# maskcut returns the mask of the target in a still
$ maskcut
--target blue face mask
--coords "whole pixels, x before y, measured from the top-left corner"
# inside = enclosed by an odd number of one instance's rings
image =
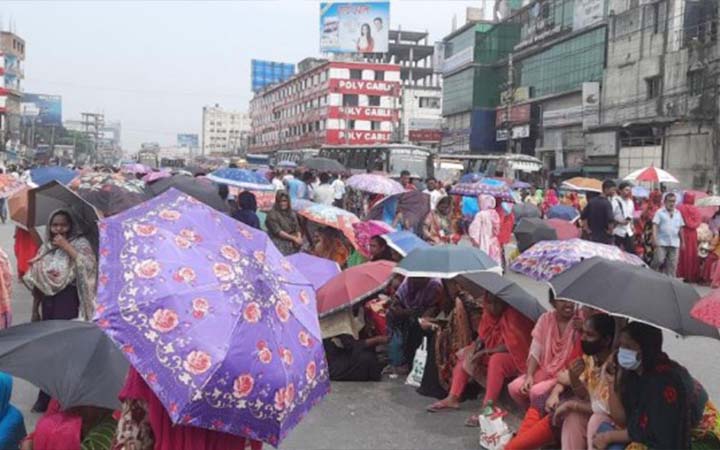
[[[633,350],[628,349],[623,347],[619,347],[617,356],[618,358],[618,364],[625,369],[630,370],[635,370],[640,367],[641,363],[638,357],[638,352]]]

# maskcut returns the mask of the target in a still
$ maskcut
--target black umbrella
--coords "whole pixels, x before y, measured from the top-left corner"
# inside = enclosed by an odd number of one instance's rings
[[[695,335],[720,339],[717,329],[693,319],[690,315],[691,308],[699,300],[699,295],[692,286],[644,267],[635,266],[594,256],[583,261],[550,281],[556,298],[569,300],[599,309],[613,315],[643,322],[686,336]]]
[[[120,405],[118,394],[123,386],[129,365],[126,359],[104,332],[94,324],[86,322],[63,320],[50,320],[14,326],[0,331],[0,370],[30,382],[57,399],[64,409],[76,406],[96,406],[116,410]]]
[[[227,205],[219,195],[217,186],[208,181],[204,181],[185,175],[174,175],[174,176],[162,179],[150,184],[149,189],[154,195],[158,195],[172,188],[174,188],[184,193],[193,197],[219,211],[223,212],[227,212]]]
[[[458,277],[458,282],[468,291],[476,297],[483,294],[484,290],[499,298],[534,322],[546,311],[542,306],[537,299],[517,284],[507,278],[495,273],[485,272],[462,275]]]
[[[541,219],[537,218],[522,218],[516,226],[514,232],[517,242],[518,249],[521,253],[531,247],[536,243],[545,240],[558,240],[557,231]]]
[[[527,203],[518,203],[513,206],[512,212],[515,218],[516,223],[523,218],[540,218],[541,216],[539,208],[534,205]]]
[[[314,157],[303,161],[302,166],[308,169],[315,170],[319,172],[324,172],[337,173],[346,172],[346,168],[339,162],[335,160],[327,158],[319,157]]]

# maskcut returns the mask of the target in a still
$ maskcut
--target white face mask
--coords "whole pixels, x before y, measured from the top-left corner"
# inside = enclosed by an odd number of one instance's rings
[[[618,364],[625,369],[630,370],[636,370],[640,367],[641,363],[638,357],[638,352],[633,350],[628,349],[621,346],[618,350]]]

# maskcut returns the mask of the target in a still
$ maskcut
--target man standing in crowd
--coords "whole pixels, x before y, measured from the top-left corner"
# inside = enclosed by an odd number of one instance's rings
[[[400,182],[403,187],[406,191],[413,191],[418,190],[412,182],[410,172],[407,170],[402,170],[401,173]]]
[[[342,208],[344,204],[343,201],[345,194],[346,189],[345,182],[346,175],[343,174],[336,177],[334,181],[331,184],[334,191],[334,206]]]
[[[440,185],[439,187],[436,179],[432,177],[429,177],[426,182],[427,186],[423,193],[430,195],[430,206],[432,211],[434,211],[440,199],[446,196],[446,194]]]
[[[335,191],[329,183],[331,177],[326,173],[321,173],[319,176],[319,180],[320,184],[313,190],[313,201],[324,205],[331,206],[335,199]]]
[[[664,207],[659,209],[655,214],[653,221],[653,244],[655,248],[655,257],[653,263],[653,268],[669,276],[674,277],[676,276],[679,252],[679,248],[683,245],[682,239],[681,230],[684,225],[684,221],[680,212],[676,210],[676,197],[674,193],[669,193],[665,195],[664,203]]]
[[[633,226],[634,203],[632,197],[632,184],[626,181],[624,181],[619,184],[618,193],[613,199],[612,203],[615,226],[613,233],[615,241],[615,245],[630,253],[634,253]]]
[[[615,194],[617,188],[616,183],[612,180],[605,180],[602,185],[602,193],[590,200],[580,216],[584,223],[584,227],[589,231],[589,239],[594,242],[606,244],[613,244],[612,229],[614,221],[613,207],[609,201]]]

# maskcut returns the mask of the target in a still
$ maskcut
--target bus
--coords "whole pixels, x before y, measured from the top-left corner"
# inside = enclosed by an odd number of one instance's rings
[[[541,160],[533,156],[521,154],[438,154],[436,160],[443,161],[454,161],[463,165],[465,173],[473,173],[480,172],[490,176],[499,176],[512,179],[526,181],[532,180],[539,177],[543,168],[543,164]]]
[[[296,149],[292,150],[279,150],[275,152],[274,157],[275,160],[274,163],[277,164],[284,161],[290,161],[295,163],[298,165],[302,165],[303,161],[318,156],[320,151],[319,149]]]
[[[145,165],[156,170],[159,166],[159,160],[157,152],[152,150],[140,150],[137,155],[137,162],[141,164]]]
[[[254,169],[263,168],[268,168],[271,164],[271,156],[268,154],[247,154],[244,158],[247,164],[248,168]]]
[[[430,151],[426,148],[408,144],[376,144],[372,145],[323,145],[318,156],[337,160],[353,173],[361,173],[369,171],[378,171],[385,172],[394,177],[399,177],[401,172],[407,170],[413,177],[423,179],[433,175],[433,165]]]

